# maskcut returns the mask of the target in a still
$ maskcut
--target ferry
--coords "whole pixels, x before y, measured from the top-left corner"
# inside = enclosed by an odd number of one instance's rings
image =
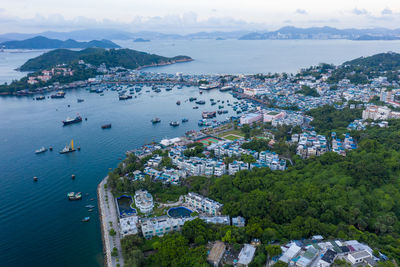
[[[106,125],[102,125],[101,128],[104,129],[110,129],[111,128],[111,124],[104,124]]]
[[[76,151],[74,148],[74,144],[72,139],[69,145],[68,144],[64,147],[65,148],[58,153],[63,154],[64,154]]]
[[[82,122],[82,117],[78,115],[73,119],[68,117],[67,118],[67,119],[63,121],[62,122],[64,126],[76,123],[78,123]]]
[[[39,100],[44,100],[45,98],[45,96],[41,95],[42,96],[38,96],[34,99]]]
[[[170,122],[170,125],[174,127],[176,127],[180,125],[181,124],[177,121],[174,121]]]
[[[157,118],[153,118],[151,121],[153,124],[158,123],[162,122],[161,121],[161,119],[156,117]]]
[[[57,98],[64,98],[65,96],[65,92],[61,91],[57,92],[56,94],[52,95],[51,94],[51,98],[54,98],[52,99]]]
[[[43,147],[39,148],[41,149],[35,150],[35,154],[39,154],[43,153],[47,151],[47,148]]]

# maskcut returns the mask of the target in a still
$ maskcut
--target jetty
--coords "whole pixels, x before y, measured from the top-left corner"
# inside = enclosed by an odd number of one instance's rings
[[[100,182],[97,188],[98,204],[103,244],[104,264],[105,267],[113,267],[120,266],[124,266],[124,262],[122,254],[121,243],[121,238],[120,234],[117,208],[115,204],[114,198],[110,190],[103,185],[107,184],[108,176]],[[114,247],[116,247],[118,251],[118,256],[116,257],[111,256],[111,253]],[[110,236],[109,232],[112,227],[115,230],[116,234],[115,236]]]

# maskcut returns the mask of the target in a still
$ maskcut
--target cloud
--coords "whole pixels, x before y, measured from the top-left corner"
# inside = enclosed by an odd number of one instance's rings
[[[388,8],[384,8],[386,9],[382,10],[381,14],[384,15],[392,15],[393,13],[394,12],[390,9]]]
[[[306,15],[307,13],[307,11],[303,9],[298,9],[294,12],[297,14]]]
[[[362,9],[354,8],[352,11],[353,14],[358,15],[367,15],[368,13],[366,9]]]

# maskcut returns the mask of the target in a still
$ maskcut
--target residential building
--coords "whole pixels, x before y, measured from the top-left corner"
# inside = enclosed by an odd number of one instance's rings
[[[223,204],[205,197],[193,192],[189,192],[185,197],[185,203],[191,207],[201,212],[203,212],[214,216],[220,214]]]
[[[121,218],[119,219],[120,229],[120,233],[123,237],[127,235],[134,235],[138,233],[138,227],[137,229],[138,220],[138,216],[134,215],[132,216]]]
[[[245,266],[247,267],[250,263],[253,260],[256,249],[257,248],[249,244],[244,244],[244,246],[240,252],[238,258],[238,266]]]
[[[136,206],[140,211],[141,212],[145,214],[150,214],[152,211],[154,207],[153,199],[152,195],[145,190],[137,190],[134,197]]]

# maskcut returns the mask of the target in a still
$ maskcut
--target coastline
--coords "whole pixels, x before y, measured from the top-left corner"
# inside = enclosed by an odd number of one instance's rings
[[[104,201],[103,202],[104,195],[103,197],[104,190],[102,190],[102,188],[104,189],[104,185],[108,177],[107,175],[98,185],[97,188],[97,195],[99,214],[101,233],[102,237],[103,249],[103,258],[104,266],[106,267],[110,267],[112,266],[111,261],[110,245],[108,241],[110,239],[109,238],[105,238],[106,234],[108,236],[107,227],[103,218],[104,216],[104,208],[106,207],[103,207]]]

